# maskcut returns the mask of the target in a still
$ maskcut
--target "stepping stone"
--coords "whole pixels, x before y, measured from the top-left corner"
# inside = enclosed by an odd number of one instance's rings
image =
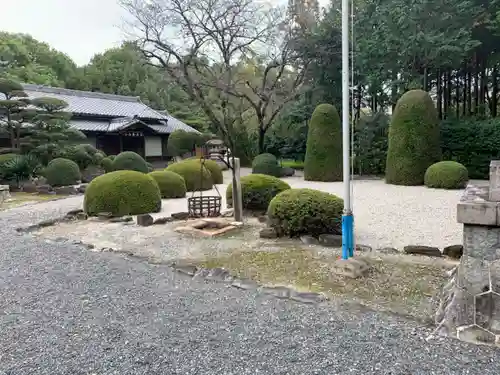
[[[368,273],[371,268],[370,264],[362,258],[356,258],[352,257],[347,259],[339,259],[334,263],[333,268],[333,272],[338,275],[348,277],[354,279],[359,278],[364,276]]]
[[[435,247],[419,245],[409,245],[404,247],[404,252],[407,254],[423,255],[427,256],[442,257],[442,254],[439,248]]]
[[[321,234],[318,239],[320,244],[327,247],[341,247],[342,245],[342,237],[341,235],[329,234]]]
[[[454,259],[459,259],[462,257],[463,253],[463,245],[459,244],[458,245],[454,245],[448,246],[443,249],[443,255],[447,256]]]
[[[367,245],[357,244],[355,247],[355,251],[364,252],[371,252],[373,248]]]
[[[144,215],[138,215],[137,218],[137,224],[140,226],[144,226],[144,227],[153,225],[154,221],[153,217],[151,215],[147,214],[142,214]]]
[[[189,213],[187,212],[178,212],[176,213],[172,213],[171,216],[174,220],[185,220],[189,218]]]
[[[319,243],[318,239],[310,235],[304,235],[300,237],[301,242],[307,245],[315,245],[319,244]]]

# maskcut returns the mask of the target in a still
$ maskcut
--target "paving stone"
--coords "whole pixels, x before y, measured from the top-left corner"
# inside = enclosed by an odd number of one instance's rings
[[[290,288],[286,287],[279,286],[275,287],[270,287],[272,286],[266,287],[266,286],[262,288],[262,292],[273,296],[277,298],[283,299],[287,299],[291,297],[292,291]]]
[[[453,245],[445,247],[443,250],[443,255],[450,257],[450,258],[459,259],[462,257],[464,248],[462,244],[456,244],[458,245]]]
[[[362,258],[351,257],[345,260],[343,259],[338,259],[334,264],[333,268],[333,272],[337,275],[348,277],[353,279],[362,277],[366,275],[369,271],[371,267],[368,261]]]
[[[171,216],[174,220],[187,220],[189,217],[189,213],[187,212],[179,212],[175,213],[172,213]]]
[[[372,251],[372,247],[367,245],[357,244],[356,243],[355,250],[355,251],[364,252],[370,252]]]
[[[248,279],[237,279],[237,278],[232,282],[231,286],[232,286],[239,289],[248,290],[253,290],[258,288],[258,284],[252,280]]]
[[[168,223],[173,221],[172,217],[171,217],[165,216],[167,217],[159,217],[154,219],[153,224],[155,225],[159,225]]]
[[[387,254],[400,254],[400,251],[398,249],[391,247],[382,247],[384,248],[379,248],[375,251]]]
[[[320,244],[327,247],[341,247],[342,245],[342,237],[341,235],[329,234],[321,234],[318,239]]]
[[[149,226],[153,225],[154,221],[153,217],[151,215],[147,214],[142,214],[144,215],[138,215],[136,221],[137,219],[137,224],[140,226]]]
[[[276,230],[273,228],[264,228],[260,230],[259,235],[260,238],[271,239],[278,238]]]
[[[441,251],[436,247],[427,246],[419,245],[409,245],[404,247],[404,252],[407,254],[423,255],[428,256],[441,257],[442,255]]]
[[[300,237],[301,242],[307,245],[315,245],[319,244],[319,240],[316,238],[310,235],[304,235]]]
[[[293,300],[297,302],[310,304],[322,302],[326,300],[326,298],[323,294],[314,292],[295,292],[295,291],[291,294],[290,299]]]

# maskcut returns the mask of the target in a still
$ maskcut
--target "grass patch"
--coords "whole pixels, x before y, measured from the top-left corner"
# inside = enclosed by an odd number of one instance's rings
[[[309,249],[293,248],[274,252],[260,251],[253,251],[235,252],[229,255],[206,259],[197,264],[208,268],[221,267],[228,269],[235,275],[252,279],[263,284],[286,285],[293,285],[296,289],[321,292],[331,296],[344,298],[373,308],[380,309],[418,318],[428,318],[431,313],[431,299],[440,289],[445,279],[442,265],[417,263],[413,261],[408,257],[408,261],[404,261],[404,257],[370,257],[373,268],[368,276],[358,279],[349,279],[333,274],[331,268],[337,257],[329,255],[321,255]]]
[[[0,211],[23,205],[27,205],[31,203],[35,203],[60,199],[68,197],[64,195],[46,194],[29,193],[21,192],[11,192],[11,198],[10,198],[2,203],[0,203]]]
[[[281,166],[283,167],[292,168],[296,170],[303,170],[304,168],[304,162],[302,161],[286,160],[282,160],[281,162]]]

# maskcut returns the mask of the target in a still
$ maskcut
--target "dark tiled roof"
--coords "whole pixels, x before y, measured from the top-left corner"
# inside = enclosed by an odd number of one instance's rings
[[[130,118],[117,118],[109,121],[103,120],[94,120],[74,119],[70,121],[70,126],[76,129],[83,131],[114,132],[125,129],[130,126],[135,124],[141,120]],[[169,134],[176,130],[181,129],[186,131],[197,132],[197,131],[174,118],[170,118],[168,122],[164,121],[160,121],[160,124],[149,124],[143,123],[143,125],[148,127],[160,134]]]

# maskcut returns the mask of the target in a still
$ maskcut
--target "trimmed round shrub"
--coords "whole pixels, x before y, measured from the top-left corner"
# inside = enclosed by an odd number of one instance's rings
[[[223,182],[223,176],[222,169],[219,164],[215,161],[213,160],[205,159],[204,164],[206,168],[210,171],[212,178],[214,184],[222,184]],[[187,159],[185,160],[195,160],[201,163],[200,158],[199,158],[195,156]]]
[[[252,174],[240,178],[242,196],[243,208],[247,210],[260,211],[266,211],[270,202],[275,196],[283,191],[290,189],[290,187],[287,183],[276,177],[262,174]],[[226,194],[226,199],[228,207],[232,207],[232,183],[227,187]]]
[[[167,152],[169,156],[181,156],[187,153],[191,153],[195,151],[196,146],[201,146],[205,144],[205,139],[199,133],[191,132],[187,132],[183,130],[176,130],[170,134],[167,141]]]
[[[441,159],[440,132],[437,111],[429,94],[422,90],[412,90],[405,93],[398,101],[394,111],[389,129],[387,158],[385,174],[386,183],[405,186],[420,185],[424,184],[424,176],[428,167]]]
[[[461,189],[465,187],[469,179],[468,175],[468,171],[466,167],[459,163],[454,161],[441,161],[430,166],[425,173],[424,178],[424,185],[430,188],[447,189]]]
[[[290,189],[282,192],[272,199],[269,205],[267,212],[270,224],[277,232],[281,236],[285,235],[292,237],[299,236],[305,234],[316,236],[323,234],[341,234],[341,221],[343,209],[343,200],[335,195],[320,191],[311,189]]]
[[[134,152],[130,151],[125,151],[116,156],[112,162],[112,167],[114,171],[121,170],[131,170],[144,173],[148,173],[148,166],[145,160],[138,154]]]
[[[113,169],[113,161],[108,157],[106,157],[102,159],[100,164],[105,171],[107,173],[112,171]]]
[[[336,181],[341,181],[343,176],[342,161],[342,131],[340,118],[336,107],[330,104],[320,104],[315,109],[313,113],[309,124],[306,147],[306,152],[304,164],[304,179],[308,181],[323,181],[327,182]]]
[[[113,161],[116,157],[116,155],[109,155],[106,157]]]
[[[128,170],[121,170],[108,173],[95,178],[86,188],[84,200],[84,210],[88,215],[93,216],[105,212],[110,213],[114,216],[135,215],[161,211],[161,196],[159,187],[154,178],[146,174],[140,172]]]
[[[183,177],[176,173],[169,171],[163,170],[165,171],[155,171],[148,173],[151,177],[155,179],[160,189],[162,199],[163,198],[182,198],[186,196],[186,184]]]
[[[62,158],[57,158],[52,160],[51,160],[45,168],[43,173],[45,178],[47,179],[47,183],[53,186],[60,186],[73,185],[77,183],[81,178],[81,173],[78,165],[73,161],[68,159]]]
[[[207,168],[202,168],[199,162],[195,160],[187,160],[169,165],[166,169],[167,170],[178,174],[184,178],[186,185],[187,191],[199,191],[208,190],[212,189],[213,185],[213,181],[210,172]]]
[[[264,174],[276,177],[281,177],[281,167],[278,162],[277,158],[273,155],[269,153],[264,153],[255,157],[252,163],[252,174]]]

